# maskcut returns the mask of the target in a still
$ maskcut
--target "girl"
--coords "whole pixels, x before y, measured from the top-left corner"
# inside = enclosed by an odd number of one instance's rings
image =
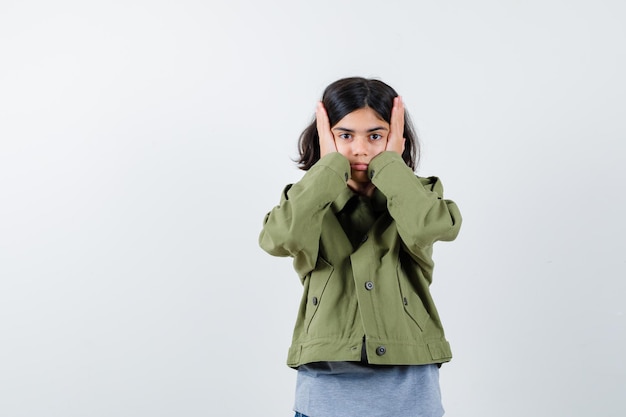
[[[433,272],[432,245],[437,240],[451,241],[458,235],[462,217],[455,203],[443,199],[441,182],[435,177],[419,178],[414,173],[418,152],[418,141],[401,99],[391,87],[377,79],[345,78],[328,85],[317,107],[315,120],[301,134],[299,167],[307,172],[300,181],[284,188],[279,205],[266,215],[259,241],[261,247],[271,255],[291,257],[304,289],[287,362],[289,366],[298,369],[295,404],[296,416],[310,417],[397,416],[443,416],[438,377],[438,367],[451,359],[451,352],[429,290]]]

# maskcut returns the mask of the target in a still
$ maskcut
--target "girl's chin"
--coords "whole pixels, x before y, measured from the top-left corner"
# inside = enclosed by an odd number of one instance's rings
[[[367,183],[371,182],[370,179],[367,174],[367,171],[358,171],[352,170],[351,174],[351,178],[354,182],[363,183]]]

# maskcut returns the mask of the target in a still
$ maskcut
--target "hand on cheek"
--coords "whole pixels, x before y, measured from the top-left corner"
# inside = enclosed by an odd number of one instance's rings
[[[401,97],[399,96],[394,98],[391,116],[390,130],[387,141],[386,148],[387,151],[394,151],[401,155],[404,151],[405,147],[405,138],[403,137],[404,131],[404,106]]]
[[[321,100],[317,105],[316,110],[316,120],[320,149],[320,157],[323,157],[328,154],[333,152],[337,152],[335,141],[332,133],[328,116]]]

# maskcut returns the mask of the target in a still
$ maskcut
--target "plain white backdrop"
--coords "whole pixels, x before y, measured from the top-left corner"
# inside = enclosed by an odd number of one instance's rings
[[[284,365],[301,288],[289,260],[269,257],[256,246],[263,217],[278,201],[282,186],[301,177],[293,162],[298,134],[311,119],[324,86],[341,77],[356,75],[383,79],[402,95],[424,143],[419,175],[438,175],[465,217],[458,241],[436,245],[434,292],[455,357],[440,373],[447,417],[626,416],[626,286],[624,160],[626,133],[626,6],[620,0],[442,1],[241,1],[3,1],[0,5],[0,415],[4,417],[205,416],[291,416],[295,372]]]

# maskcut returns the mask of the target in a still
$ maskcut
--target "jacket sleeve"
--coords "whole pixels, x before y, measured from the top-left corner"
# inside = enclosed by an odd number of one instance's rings
[[[409,253],[417,260],[432,262],[430,258],[432,244],[437,241],[450,241],[455,239],[458,234],[462,220],[460,212],[457,206],[453,201],[443,199],[443,186],[437,177],[423,178],[417,177],[396,152],[385,151],[374,158],[369,165],[368,173],[374,185],[386,196],[388,210],[396,222],[399,235]]]
[[[275,207],[265,216],[263,228],[259,237],[259,243],[262,249],[274,256],[290,256],[294,258],[294,268],[302,274],[314,269],[317,260],[322,223],[324,216],[331,208],[331,204],[343,190],[347,187],[346,183],[350,176],[350,167],[347,159],[337,152],[322,157],[314,166],[310,168],[299,182],[292,185],[288,185],[283,192],[279,205]]]

